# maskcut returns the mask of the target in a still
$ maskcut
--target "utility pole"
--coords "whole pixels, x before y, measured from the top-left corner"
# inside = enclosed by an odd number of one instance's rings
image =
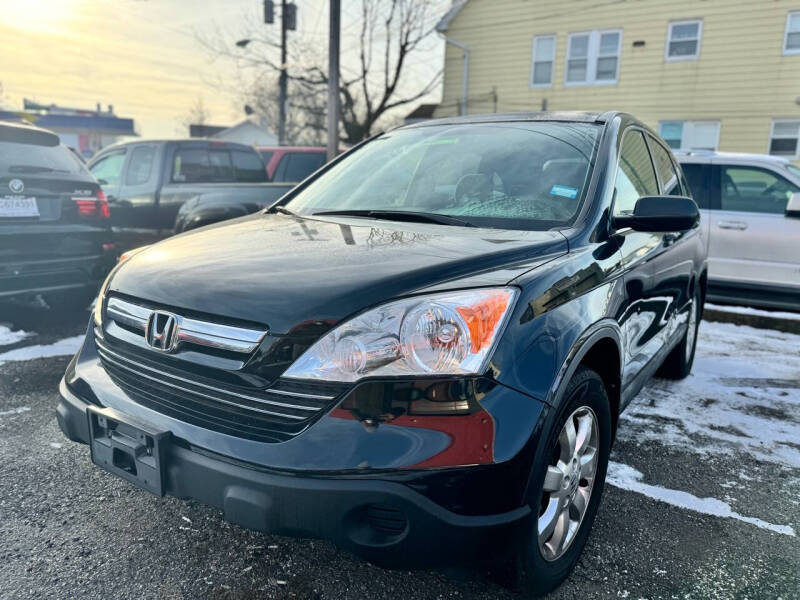
[[[340,0],[330,0],[329,33],[329,53],[328,86],[327,138],[327,161],[333,160],[338,155],[339,135],[339,120],[340,106],[339,83],[340,35]]]
[[[281,57],[279,87],[280,85],[279,102],[279,118],[278,131],[279,145],[286,145],[287,90],[287,28],[288,24],[287,15],[287,0],[282,0],[281,9]]]

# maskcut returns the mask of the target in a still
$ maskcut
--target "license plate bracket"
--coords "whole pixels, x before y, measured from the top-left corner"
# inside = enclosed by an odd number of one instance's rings
[[[169,431],[161,431],[142,423],[137,423],[111,409],[89,406],[87,412],[92,462],[103,469],[128,481],[158,496],[164,496],[164,480],[166,451],[170,435]]]

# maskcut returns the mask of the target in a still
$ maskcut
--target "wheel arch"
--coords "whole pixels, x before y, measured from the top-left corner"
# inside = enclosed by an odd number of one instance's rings
[[[548,404],[556,408],[561,400],[571,378],[580,366],[584,366],[596,372],[604,382],[609,401],[612,420],[612,436],[615,436],[620,409],[622,365],[622,334],[618,324],[610,319],[597,323],[578,338],[571,348],[562,364],[548,398]]]

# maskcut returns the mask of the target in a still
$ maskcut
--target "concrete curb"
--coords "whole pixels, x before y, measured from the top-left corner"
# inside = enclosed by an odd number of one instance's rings
[[[703,312],[703,319],[707,321],[726,322],[741,325],[745,325],[756,328],[776,330],[789,333],[800,334],[800,319],[794,319],[775,317],[759,314],[744,314],[736,312],[730,312],[723,309],[713,308],[706,308]]]

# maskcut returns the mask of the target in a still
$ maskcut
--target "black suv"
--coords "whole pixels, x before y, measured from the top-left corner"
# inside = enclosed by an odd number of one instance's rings
[[[12,297],[42,294],[50,304],[62,308],[85,308],[96,294],[101,283],[116,259],[109,218],[108,204],[98,184],[77,157],[66,147],[61,145],[56,134],[30,125],[0,122],[0,299]]]
[[[90,444],[92,460],[102,468],[154,493],[194,499],[222,508],[226,519],[257,530],[287,535],[329,538],[380,565],[407,567],[493,560],[514,561],[529,593],[542,593],[559,585],[577,561],[597,512],[618,415],[654,372],[680,379],[691,370],[706,284],[706,245],[686,183],[666,144],[628,114],[499,115],[433,121],[392,130],[346,153],[262,213],[184,234],[142,250],[121,263],[104,284],[82,348],[69,365],[60,389],[59,424],[68,438]]]

